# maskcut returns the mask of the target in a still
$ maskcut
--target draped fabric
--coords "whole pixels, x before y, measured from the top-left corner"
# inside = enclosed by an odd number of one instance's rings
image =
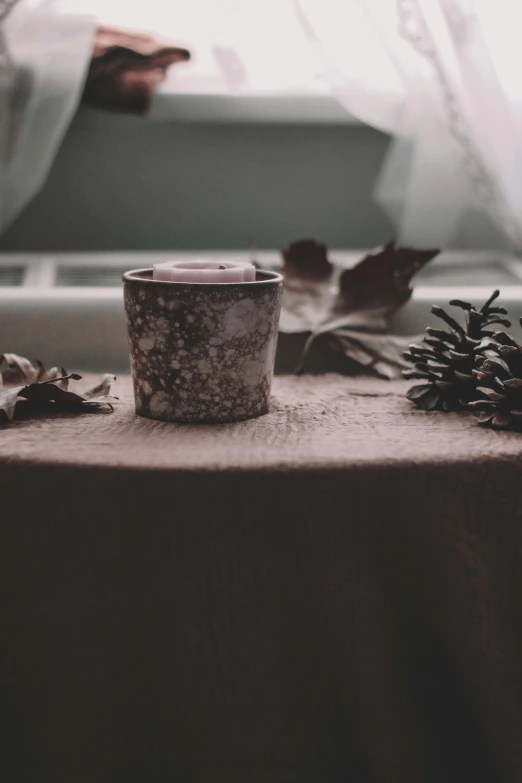
[[[135,417],[130,377],[118,378],[113,391],[121,398],[112,414],[57,414],[52,419],[22,414],[0,437],[0,608],[2,623],[0,666],[0,769],[5,783],[433,783],[519,783],[522,779],[522,605],[522,468],[520,434],[482,429],[471,415],[416,411],[405,399],[406,383],[328,375],[276,377],[270,415],[231,425],[178,425]]]
[[[518,77],[522,64],[522,56],[515,32],[522,19],[522,8],[513,0],[503,0],[493,4],[487,0],[357,0],[340,3],[336,0],[299,0],[298,6],[310,39],[322,53],[327,64],[326,74],[335,94],[353,113],[370,124],[392,134],[393,143],[377,187],[377,197],[398,227],[403,243],[442,246],[458,243],[460,237],[473,245],[481,244],[481,222],[469,223],[477,213],[483,221],[486,214],[517,251],[522,250],[522,90]]]
[[[357,118],[392,135],[389,154],[375,189],[376,198],[396,225],[399,242],[410,245],[483,247],[485,241],[522,251],[522,86],[518,76],[522,71],[522,52],[516,36],[522,21],[522,6],[515,0],[363,0],[150,0],[143,4],[131,4],[123,0],[20,0],[19,17],[27,16],[21,44],[15,28],[5,33],[18,80],[38,78],[31,92],[32,100],[43,106],[42,90],[50,90],[57,104],[53,114],[57,127],[33,129],[37,110],[28,108],[23,118],[21,138],[38,138],[38,144],[31,146],[30,165],[26,155],[8,167],[7,179],[4,153],[2,183],[4,225],[43,181],[83,80],[92,21],[79,25],[78,13],[90,12],[102,22],[157,34],[191,50],[192,62],[173,68],[162,92],[301,95],[332,94]],[[31,167],[31,186],[20,186]],[[4,64],[3,82],[14,78]],[[63,30],[73,24],[66,38]]]
[[[0,233],[30,200],[44,183],[59,145],[76,108],[89,62],[96,17],[85,14],[71,13],[51,0],[19,0],[0,23]]]

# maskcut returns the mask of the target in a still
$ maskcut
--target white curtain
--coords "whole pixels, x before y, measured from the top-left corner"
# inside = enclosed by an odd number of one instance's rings
[[[95,16],[74,13],[53,0],[18,0],[0,20],[0,234],[37,192],[45,181],[55,155],[77,105],[90,58],[95,24]],[[4,3],[0,0],[0,15]]]
[[[400,241],[406,244],[444,247],[462,242],[480,246],[484,223],[490,220],[496,225],[500,241],[503,234],[518,253],[522,252],[522,50],[518,41],[522,18],[522,4],[516,0],[354,0],[345,3],[334,0],[298,0],[297,4],[310,41],[323,55],[330,84],[341,102],[362,120],[393,135],[393,142],[376,190],[377,198],[398,227]]]
[[[458,245],[481,246],[485,226],[496,226],[498,243],[507,240],[516,251],[522,253],[522,51],[519,42],[522,19],[522,0],[189,0],[149,0],[145,3],[130,3],[126,0],[62,0],[62,6],[78,12],[90,10],[103,22],[147,30],[186,46],[194,54],[191,63],[174,67],[162,90],[182,92],[225,92],[231,94],[308,94],[329,91],[353,114],[370,125],[392,135],[390,151],[376,187],[376,198],[397,226],[398,241],[408,245],[448,247]]]

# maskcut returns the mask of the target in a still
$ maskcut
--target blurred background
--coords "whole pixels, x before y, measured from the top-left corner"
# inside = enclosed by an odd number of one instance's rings
[[[191,59],[166,69],[153,94],[146,116],[116,115],[117,101],[100,109],[67,107],[59,144],[46,151],[48,174],[14,216],[10,215],[0,239],[3,251],[71,250],[278,247],[301,235],[313,235],[337,247],[367,247],[397,235],[404,243],[459,248],[519,248],[522,157],[520,148],[521,58],[516,37],[522,12],[515,0],[450,0],[409,2],[384,0],[191,0],[150,0],[136,5],[117,0],[17,0],[10,17],[20,16],[19,30],[4,23],[4,46],[12,49],[14,68],[33,78],[13,80],[10,110],[29,123],[38,90],[43,101],[84,43],[67,52],[59,29],[65,18],[83,19],[84,35],[95,39],[97,25],[113,25],[114,29],[150,33],[156,40],[187,48]],[[89,65],[89,54],[77,67],[77,84],[66,86],[81,104],[81,85]],[[55,42],[51,68],[48,56],[27,63],[26,49],[44,47]],[[17,198],[6,192],[3,211]],[[30,23],[39,13],[37,38]]]
[[[59,351],[65,362],[92,367],[127,365],[120,272],[176,256],[226,253],[245,259],[255,254],[277,264],[280,249],[299,238],[312,237],[330,247],[335,261],[350,264],[368,249],[395,238],[401,245],[445,251],[419,277],[418,286],[396,329],[408,334],[423,330],[432,301],[488,296],[491,286],[501,286],[506,304],[521,310],[522,188],[522,52],[518,40],[522,9],[517,0],[335,0],[151,0],[137,5],[121,0],[0,0],[0,326],[9,350],[37,355]]]
[[[253,245],[275,249],[302,235],[322,237],[335,247],[366,247],[394,236],[394,228],[371,196],[388,145],[389,137],[342,114],[325,98],[328,119],[307,116],[290,100],[253,99],[249,104],[228,108],[226,100],[199,96],[190,102],[172,95],[170,118],[117,116],[84,107],[73,120],[42,189],[0,238],[4,251],[158,249],[243,249]],[[272,118],[260,118],[265,105]]]

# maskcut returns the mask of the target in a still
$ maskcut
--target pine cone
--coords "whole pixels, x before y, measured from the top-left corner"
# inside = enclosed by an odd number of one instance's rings
[[[469,403],[476,398],[477,379],[473,373],[476,366],[476,354],[487,352],[486,344],[490,343],[494,333],[487,328],[495,324],[510,326],[510,322],[500,316],[508,314],[504,308],[491,306],[500,294],[497,289],[479,311],[469,303],[454,299],[448,304],[466,311],[464,327],[439,307],[432,307],[431,312],[446,323],[450,330],[428,327],[422,345],[411,344],[403,357],[414,365],[413,369],[403,371],[404,377],[410,379],[423,379],[425,383],[412,387],[407,394],[408,399],[424,410],[458,411],[467,408]]]
[[[477,411],[479,423],[499,429],[522,429],[522,347],[504,332],[496,332],[488,345],[488,351],[477,355],[474,373],[477,380],[477,395],[483,395],[483,399],[475,399],[469,403],[469,408]]]

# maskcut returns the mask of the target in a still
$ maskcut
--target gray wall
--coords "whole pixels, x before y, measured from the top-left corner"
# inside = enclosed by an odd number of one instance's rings
[[[73,122],[55,162],[46,186],[0,239],[0,249],[7,251],[130,249],[241,249],[255,242],[259,247],[278,248],[299,237],[312,236],[334,247],[369,247],[393,237],[393,229],[372,200],[372,188],[387,148],[388,137],[364,126],[209,124],[148,120],[81,110]]]

